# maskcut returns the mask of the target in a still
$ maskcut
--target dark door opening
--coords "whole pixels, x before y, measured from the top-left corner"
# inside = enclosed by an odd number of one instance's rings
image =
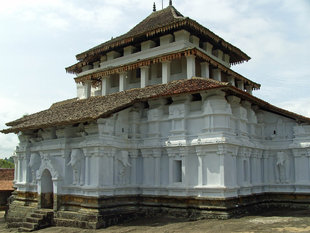
[[[53,207],[53,195],[54,197],[53,190],[53,183],[51,174],[46,168],[43,173],[41,179],[41,208],[48,208],[52,209]]]

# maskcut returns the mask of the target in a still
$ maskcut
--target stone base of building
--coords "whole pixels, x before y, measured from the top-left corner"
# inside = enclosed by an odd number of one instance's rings
[[[137,218],[160,215],[168,215],[196,220],[206,218],[210,218],[227,219],[232,217],[244,215],[265,209],[272,208],[309,208],[310,200],[310,194],[276,193],[259,194],[222,199],[216,198],[182,197],[130,195],[126,196],[102,197],[99,198],[69,195],[59,195],[54,199],[54,218],[51,224],[56,226],[77,227],[81,228],[94,229],[106,227],[126,221],[130,221]],[[20,227],[25,219],[32,213],[39,209],[39,196],[35,193],[29,193],[15,192],[14,199],[10,204],[6,216],[8,227]],[[55,209],[55,200],[58,202]]]

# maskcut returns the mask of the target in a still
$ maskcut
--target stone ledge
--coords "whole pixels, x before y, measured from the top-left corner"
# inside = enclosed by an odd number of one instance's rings
[[[108,197],[99,197],[99,198],[68,195],[63,199],[59,196],[60,200],[75,200],[66,204],[65,202],[60,203],[60,209],[55,211],[53,224],[57,226],[66,226],[90,229],[94,229],[111,226],[121,222],[128,221],[141,217],[147,217],[159,215],[167,215],[195,220],[207,218],[227,219],[233,217],[244,215],[263,209],[284,207],[287,208],[302,208],[307,209],[310,203],[310,194],[282,193],[265,193],[255,195],[241,196],[233,198],[220,198],[216,199],[212,198],[188,197],[155,196],[135,195]],[[29,215],[26,214],[38,211],[37,207],[27,206],[27,203],[20,200],[15,200],[10,205],[6,219],[9,227],[17,227],[21,226],[21,222]],[[91,205],[87,205],[90,199]],[[74,211],[70,210],[73,206]]]

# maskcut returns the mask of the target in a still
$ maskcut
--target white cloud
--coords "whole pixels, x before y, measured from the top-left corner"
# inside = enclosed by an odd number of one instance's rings
[[[20,117],[22,115],[18,113],[26,110],[25,106],[19,102],[16,102],[10,98],[0,97],[0,129],[6,128],[5,123],[16,119]],[[12,134],[8,135],[2,134],[0,132],[0,158],[9,157],[11,156],[18,142],[17,137],[16,135]]]
[[[308,98],[300,98],[294,100],[286,101],[278,103],[279,108],[280,107],[288,110],[310,118],[310,99]]]
[[[0,142],[1,140],[0,149],[0,158],[9,158],[13,153],[18,142],[17,136],[12,134],[8,135],[0,134]]]
[[[63,18],[59,17],[60,16],[54,13],[49,13],[42,16],[42,21],[46,23],[49,27],[58,29],[63,30],[64,30],[68,29],[69,25],[69,22]]]

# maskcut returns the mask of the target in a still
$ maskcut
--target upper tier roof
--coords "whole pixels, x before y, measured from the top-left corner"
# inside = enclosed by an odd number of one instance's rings
[[[185,17],[171,5],[166,8],[152,13],[128,32],[120,36],[103,43],[77,55],[76,58],[85,65],[95,61],[99,55],[105,52],[123,47],[150,39],[155,36],[160,36],[178,30],[185,29],[198,36],[199,38],[213,42],[215,47],[222,49],[226,53],[230,55],[230,62],[233,64],[247,61],[251,58],[239,49],[226,41],[198,23],[188,17]],[[67,68],[67,71],[72,72],[74,68],[74,65]]]

